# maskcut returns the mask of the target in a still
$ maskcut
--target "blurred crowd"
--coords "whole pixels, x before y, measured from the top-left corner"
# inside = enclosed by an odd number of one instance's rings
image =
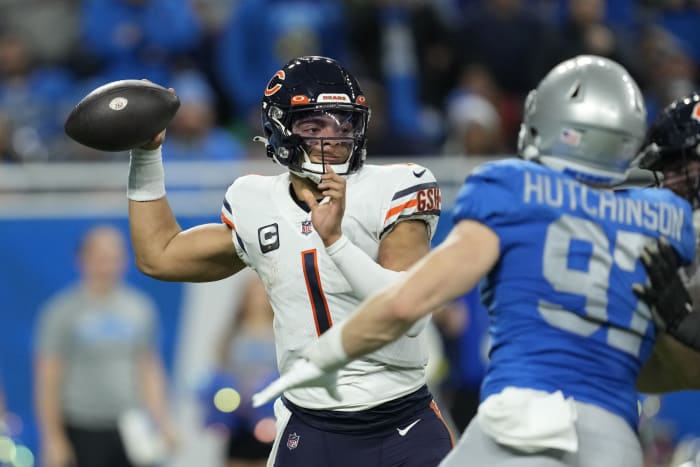
[[[497,154],[514,152],[524,96],[551,66],[570,56],[589,53],[611,57],[628,68],[644,90],[651,120],[662,106],[695,88],[700,50],[700,0],[249,0],[0,0],[0,161],[13,162],[102,160],[120,156],[92,151],[67,139],[62,126],[71,108],[91,90],[112,80],[145,78],[176,90],[183,104],[169,130],[166,152],[170,160],[235,160],[262,154],[262,148],[252,147],[252,137],[259,132],[259,104],[262,90],[270,76],[292,56],[318,54],[337,58],[359,77],[372,108],[370,155]]]

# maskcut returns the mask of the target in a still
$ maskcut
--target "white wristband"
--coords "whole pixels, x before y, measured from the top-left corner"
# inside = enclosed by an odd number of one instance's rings
[[[363,301],[386,286],[399,280],[405,272],[386,269],[372,259],[361,249],[350,241],[346,236],[342,235],[339,239],[326,249],[326,251],[352,288],[355,295]],[[430,319],[430,315],[426,315],[415,323],[405,334],[410,337],[416,337],[426,326]]]
[[[390,270],[383,267],[371,258],[367,253],[350,241],[347,237],[344,235],[325,250],[353,289],[354,294],[360,299],[364,300],[387,285],[396,282],[404,272]]]
[[[347,237],[341,234],[341,237],[329,247],[326,247],[326,251],[331,257],[336,254],[342,249],[350,243]]]
[[[315,345],[310,345],[305,352],[305,356],[311,362],[324,371],[331,371],[339,368],[345,365],[349,360],[348,356],[344,349],[342,339],[342,331],[347,321],[343,321],[334,325],[321,336]]]
[[[130,162],[127,189],[127,196],[130,200],[137,201],[152,201],[165,197],[164,168],[163,170],[161,146],[154,150],[136,149],[130,150]]]

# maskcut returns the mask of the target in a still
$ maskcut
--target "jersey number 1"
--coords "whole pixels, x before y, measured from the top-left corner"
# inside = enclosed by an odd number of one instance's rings
[[[318,266],[317,253],[316,249],[302,251],[302,264],[307,290],[314,316],[314,321],[317,333],[319,336],[329,329],[332,325],[332,321],[327,301],[322,288]]]

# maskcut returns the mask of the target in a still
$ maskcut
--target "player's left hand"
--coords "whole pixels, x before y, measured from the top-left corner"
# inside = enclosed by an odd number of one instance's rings
[[[342,236],[341,224],[345,209],[346,189],[346,181],[345,177],[336,174],[330,164],[326,164],[326,172],[321,176],[321,180],[318,185],[318,189],[325,198],[319,203],[313,195],[310,190],[303,190],[301,194],[302,200],[311,208],[312,221],[314,228],[324,242],[325,246],[330,246]]]
[[[337,372],[335,371],[328,372],[323,370],[306,358],[301,358],[294,362],[287,372],[260,391],[253,395],[252,402],[254,408],[259,407],[274,399],[287,390],[302,387],[324,387],[332,398],[336,400],[341,400],[336,386]]]
[[[634,284],[633,289],[634,293],[650,307],[658,327],[672,334],[678,327],[680,323],[693,309],[692,300],[679,274],[680,261],[677,254],[667,239],[662,237],[656,241],[645,246],[641,258],[650,280],[650,285]]]

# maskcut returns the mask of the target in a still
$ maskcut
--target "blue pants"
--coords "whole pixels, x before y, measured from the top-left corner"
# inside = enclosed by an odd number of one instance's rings
[[[369,420],[366,426],[373,430],[363,430],[353,421],[351,430],[344,429],[349,425],[342,422],[334,427],[330,425],[328,419],[320,426],[304,416],[300,416],[296,407],[290,410],[291,402],[278,400],[274,406],[278,421],[278,435],[268,462],[268,467],[436,467],[453,447],[453,439],[435,403],[431,400],[392,416],[385,417],[389,422],[377,426]]]

